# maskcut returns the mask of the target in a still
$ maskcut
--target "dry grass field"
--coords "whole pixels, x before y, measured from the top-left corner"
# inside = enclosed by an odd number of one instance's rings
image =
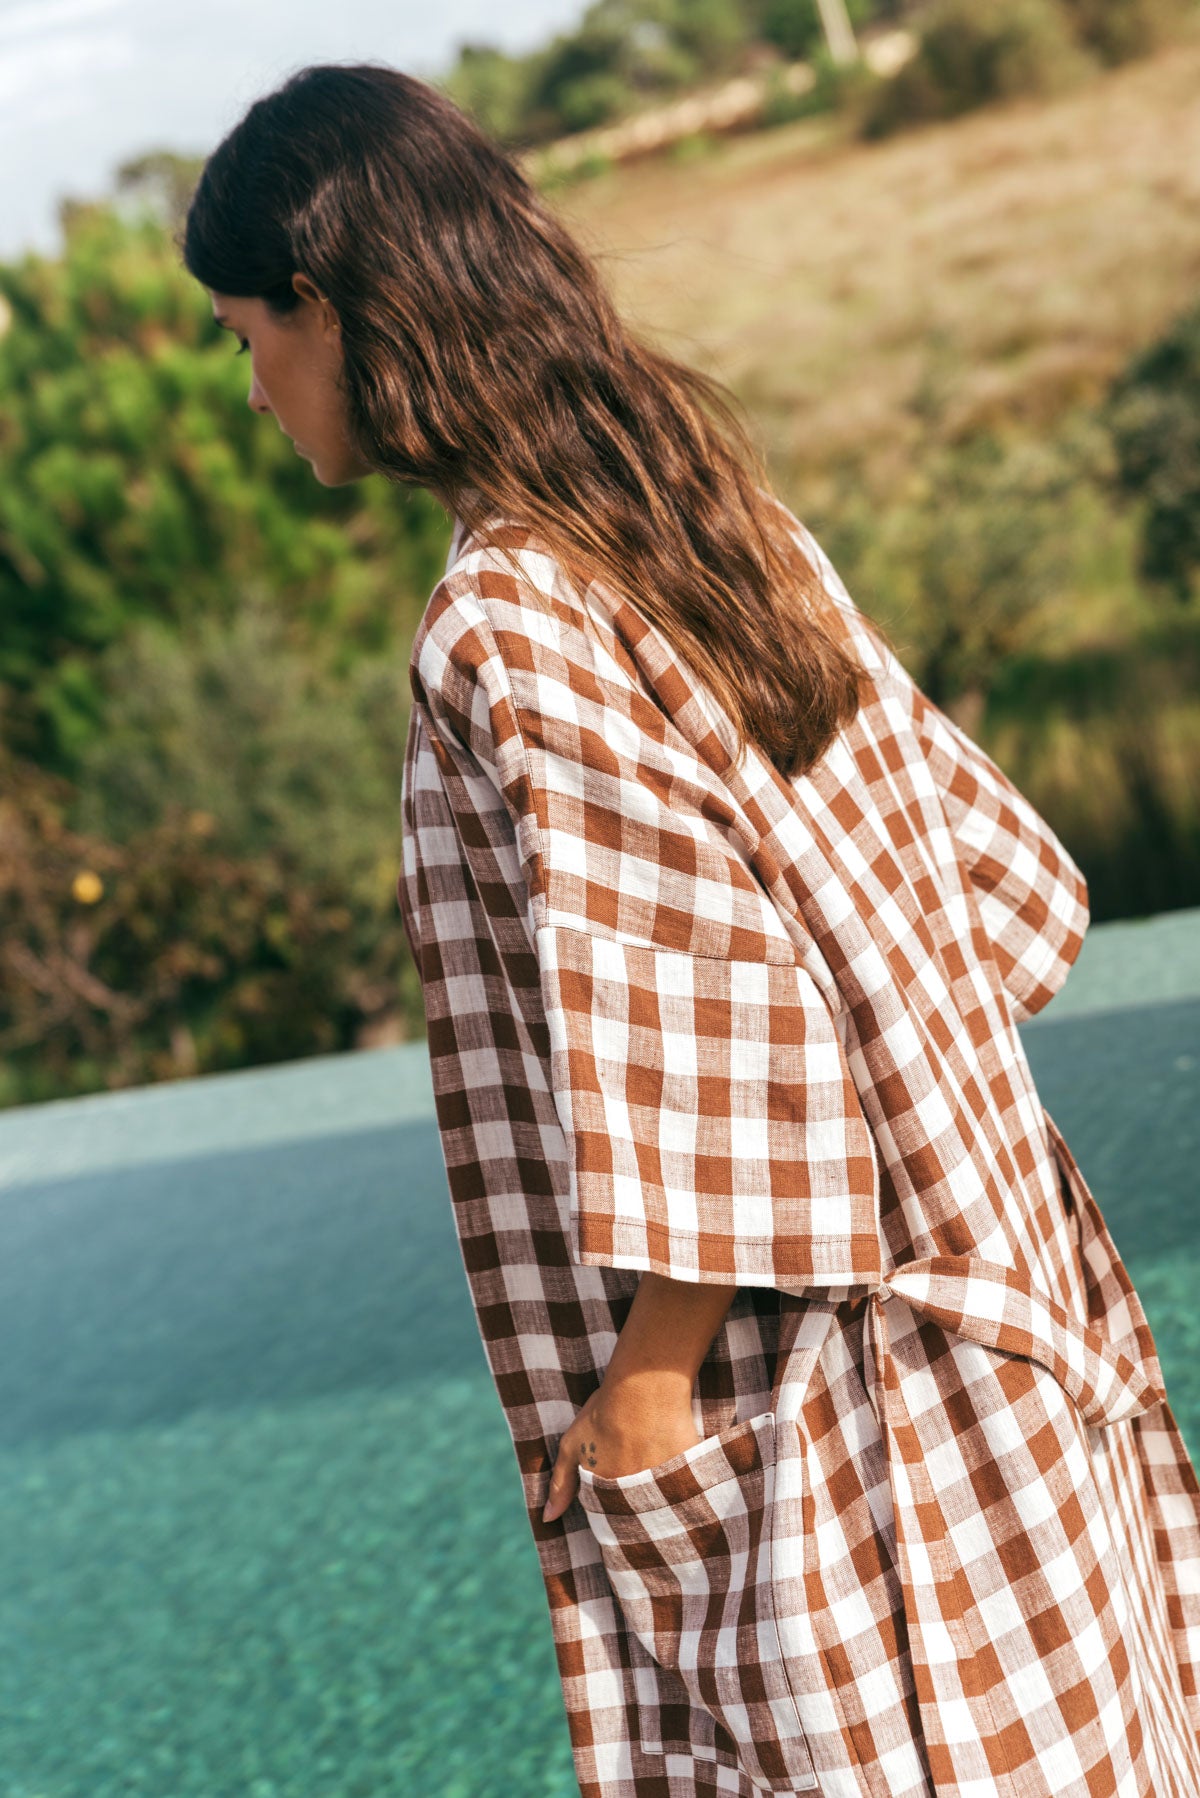
[[[1200,901],[1200,618],[1148,589],[1137,574],[1138,509],[1117,503],[1103,473],[1109,442],[1096,411],[1126,361],[1200,298],[1200,32],[1184,43],[1050,99],[1015,102],[869,145],[827,116],[733,139],[698,142],[671,157],[618,167],[558,193],[554,204],[601,263],[624,314],[644,338],[725,381],[744,404],[781,495],[819,534],[861,606],[884,622],[919,679],[931,668],[929,609],[951,648],[981,617],[991,674],[946,703],[1036,800],[1086,866],[1096,917],[1134,915]],[[959,480],[981,435],[1000,443],[1012,461],[980,488]],[[1038,464],[1060,473],[1040,490]]]
[[[1108,74],[1058,100],[1014,103],[875,144],[851,142],[824,118],[715,144],[703,155],[616,168],[561,195],[559,210],[601,260],[625,313],[662,347],[721,376],[748,405],[782,474],[811,478],[847,452],[886,482],[940,410],[939,429],[950,437],[1000,419],[1051,425],[1072,402],[1093,400],[1129,354],[1200,293],[1200,44],[1198,40]]]

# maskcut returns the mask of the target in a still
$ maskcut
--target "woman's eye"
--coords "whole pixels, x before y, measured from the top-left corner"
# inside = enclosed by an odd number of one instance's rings
[[[241,341],[241,346],[235,354],[240,355],[247,352],[249,348],[248,342],[244,340]]]

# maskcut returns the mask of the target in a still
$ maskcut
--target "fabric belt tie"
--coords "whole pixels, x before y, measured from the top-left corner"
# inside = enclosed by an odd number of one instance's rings
[[[870,1333],[877,1378],[890,1352],[881,1308],[890,1297],[899,1297],[917,1314],[960,1336],[1006,1354],[1027,1357],[1049,1370],[1091,1426],[1113,1425],[1163,1402],[1167,1396],[1156,1357],[1135,1360],[1033,1285],[1023,1273],[971,1256],[944,1256],[915,1261],[895,1268],[869,1294],[865,1321]]]

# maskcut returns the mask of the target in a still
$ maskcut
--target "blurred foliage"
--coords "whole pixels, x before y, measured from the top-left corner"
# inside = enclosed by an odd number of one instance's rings
[[[235,618],[202,617],[176,631],[159,621],[136,621],[122,641],[106,650],[97,670],[107,728],[79,757],[80,796],[74,815],[79,826],[127,842],[175,806],[211,813],[223,850],[238,857],[252,856],[265,843],[276,844],[298,881],[321,882],[335,871],[344,896],[365,913],[387,907],[394,894],[399,844],[397,809],[407,725],[407,677],[401,642],[385,654],[360,658],[341,676],[330,675],[323,656],[302,641],[262,588],[249,589]],[[391,822],[387,841],[381,840],[380,822]]]
[[[444,564],[449,522],[432,498],[374,481],[325,490],[274,423],[246,406],[247,374],[154,213],[180,201],[158,164],[156,194],[129,182],[124,193],[138,217],[100,203],[64,207],[65,254],[0,266],[0,741],[5,761],[4,863],[5,953],[0,972],[0,1031],[7,1102],[401,1038],[424,1028],[396,899],[401,843],[399,808],[411,634]]]
[[[529,109],[529,97],[533,73],[533,58],[517,58],[487,44],[466,42],[459,46],[457,62],[451,75],[440,84],[462,109],[472,116],[495,140],[507,144],[515,144],[525,136],[524,122]]]
[[[501,142],[531,146],[611,122],[705,82],[735,75],[764,56],[796,58],[815,52],[824,43],[817,0],[593,0],[576,28],[527,56],[510,56],[481,42],[460,44],[455,65],[440,85]],[[895,16],[896,6],[878,0],[848,0],[848,13],[856,26]]]
[[[818,0],[766,0],[761,9],[761,37],[789,59],[797,60],[812,58],[825,48],[825,39]],[[846,11],[852,26],[857,28],[869,23],[883,10],[868,0],[846,0]]]
[[[202,170],[204,159],[159,148],[122,162],[115,170],[112,206],[122,217],[145,215],[160,223],[174,236],[184,224],[191,197]]]
[[[1078,645],[1068,654],[1015,653],[1000,667],[990,695],[986,724],[987,747],[1040,811],[1050,819],[1086,874],[1092,920],[1145,916],[1200,902],[1200,615],[1174,612],[1147,624],[1136,642]]]
[[[871,610],[890,634],[899,654],[930,698],[972,728],[978,728],[993,684],[1012,655],[1036,647],[1045,625],[1046,602],[1068,577],[1070,548],[1063,517],[1077,483],[1087,478],[1097,445],[1074,441],[1046,444],[979,433],[960,446],[939,446],[923,457],[882,516],[864,493],[847,492],[827,530],[835,566],[852,569],[860,590],[871,594]]]
[[[1145,504],[1139,568],[1143,576],[1166,587],[1184,604],[1194,596],[1200,560],[1200,305],[1183,315],[1161,340],[1134,359],[1112,390],[1110,416],[1118,456],[1120,484],[1125,494],[1139,497]]]
[[[1115,65],[1148,54],[1170,40],[1190,11],[1190,0],[1061,0],[1064,8],[1081,42],[1107,65]]]
[[[769,65],[761,125],[772,126],[819,111],[847,111],[854,127],[875,138],[907,125],[950,117],[992,101],[1066,89],[1098,68],[1149,53],[1170,39],[1196,11],[1196,0],[845,0],[855,31],[903,24],[917,34],[918,52],[894,75],[883,81],[834,64],[828,53],[818,0],[592,0],[576,28],[526,56],[512,56],[480,41],[459,44],[455,63],[440,85],[502,144],[531,147],[623,119],[702,83]],[[811,61],[819,79],[808,95],[796,97],[771,80],[771,63]]]
[[[1023,95],[1051,93],[1072,85],[1088,72],[1089,60],[1058,0],[939,0],[919,22],[917,52],[891,79],[881,84],[866,112],[862,127],[867,137],[879,137],[905,125],[952,117],[987,103]]]
[[[376,894],[355,890],[332,855],[321,873],[304,875],[284,833],[237,852],[228,845],[218,816],[171,800],[123,843],[72,826],[78,794],[70,782],[18,757],[0,742],[0,1105],[29,1102],[344,1049],[375,1035],[390,1041],[393,1021],[420,1018],[421,998],[390,889],[395,881],[395,832],[379,832]]]
[[[862,119],[863,134],[877,138],[904,126],[957,116],[978,106],[1023,95],[1051,94],[1074,86],[1101,64],[1110,65],[1152,53],[1196,18],[1196,0],[933,0],[933,4],[915,9],[911,23],[918,39],[916,54],[877,90]]]
[[[783,66],[768,71],[759,122],[765,129],[820,114],[839,113],[853,130],[858,130],[880,84],[880,79],[863,59],[845,63],[837,62],[823,43],[815,48],[810,60],[814,77],[813,86],[803,93],[794,92],[785,84]]]
[[[342,661],[382,648],[408,620],[395,595],[428,591],[446,531],[444,514],[422,493],[405,502],[384,483],[323,490],[272,420],[254,415],[246,404],[246,369],[235,365],[233,340],[213,323],[206,295],[178,266],[175,250],[152,218],[130,223],[102,206],[71,215],[62,263],[31,256],[0,268],[0,294],[11,313],[10,327],[0,338],[0,385],[6,397],[0,435],[0,682],[8,691],[8,740],[43,764],[70,775],[85,745],[104,727],[95,658],[139,617],[156,617],[177,627],[202,614],[230,620],[240,607],[245,581],[265,574],[308,635],[336,641]]]

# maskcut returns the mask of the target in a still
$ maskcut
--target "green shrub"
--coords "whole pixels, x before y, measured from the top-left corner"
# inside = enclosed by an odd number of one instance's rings
[[[1079,39],[1107,65],[1115,65],[1152,52],[1175,36],[1189,13],[1195,10],[1188,0],[1061,0]]]
[[[1079,48],[1057,0],[938,0],[920,27],[917,53],[889,80],[881,84],[866,110],[862,128],[868,137],[879,137],[906,125],[953,117],[985,104],[1022,95],[1051,93],[1072,85],[1088,70],[1088,59]]]
[[[1118,486],[1125,495],[1138,497],[1144,506],[1139,571],[1186,603],[1194,591],[1200,562],[1200,309],[1199,305],[1180,317],[1159,341],[1135,357],[1110,390],[1107,413],[1117,456]]]
[[[805,59],[815,56],[826,43],[817,0],[766,0],[759,32],[763,39],[777,48],[788,59]],[[853,27],[870,21],[876,9],[869,0],[847,0],[847,12]]]
[[[514,143],[520,139],[529,101],[530,61],[511,56],[488,44],[464,43],[459,46],[458,59],[451,73],[439,84],[459,108],[471,115],[491,136],[504,143]]]
[[[556,99],[563,126],[567,133],[588,130],[615,120],[630,110],[634,97],[628,86],[618,75],[603,70],[582,77],[558,89]]]
[[[1063,512],[1079,473],[1069,452],[1027,441],[1009,442],[984,433],[964,444],[937,447],[926,454],[904,490],[881,512],[869,496],[842,501],[828,530],[826,547],[850,588],[889,633],[901,658],[928,696],[972,725],[977,721],[1008,656],[1034,646],[1042,629],[1044,604],[1060,589],[1066,575],[1069,546],[1063,527]]]
[[[610,172],[614,166],[614,160],[608,152],[593,148],[573,161],[565,162],[553,152],[543,155],[531,176],[540,192],[550,196],[561,190],[596,179]]]
[[[404,657],[394,652],[357,660],[345,675],[332,675],[311,647],[300,645],[283,607],[251,591],[228,622],[205,616],[181,631],[148,622],[135,625],[97,663],[107,729],[81,754],[72,826],[122,845],[161,823],[174,807],[211,814],[223,852],[245,859],[265,851],[278,854],[302,882],[338,882],[345,898],[369,907],[387,896],[378,883],[379,858],[397,849],[399,802],[409,698]]]
[[[1174,613],[1132,640],[1085,640],[1050,657],[1013,657],[995,685],[986,721],[986,746],[1062,837],[1086,874],[1092,920],[1137,917],[1200,903],[1200,665],[1200,633],[1191,614]]]
[[[395,895],[401,864],[400,786],[407,711],[403,660],[360,660],[346,677],[333,678],[288,644],[285,622],[252,603],[226,631],[212,621],[177,638],[160,627],[138,626],[99,665],[111,732],[86,750],[80,787],[0,747],[0,943],[0,1106],[339,1050],[423,1033],[423,1007]]]
[[[707,160],[719,146],[719,138],[712,132],[701,129],[676,139],[666,147],[667,161],[679,165],[685,165]]]
[[[334,640],[346,660],[390,646],[416,618],[445,561],[445,514],[424,491],[403,497],[381,479],[341,488],[322,488],[274,421],[247,407],[248,360],[213,322],[206,295],[183,271],[162,227],[148,219],[132,226],[99,202],[75,216],[62,258],[0,263],[0,299],[13,321],[0,336],[0,683],[8,692],[4,724],[10,745],[71,778],[84,745],[105,728],[94,677],[95,658],[139,619],[182,626],[200,614],[226,618],[256,578],[281,594],[314,642]]]
[[[852,129],[860,123],[880,83],[866,62],[861,60],[847,64],[838,64],[822,45],[811,59],[815,80],[812,87],[803,93],[793,92],[784,85],[781,70],[773,70],[769,77],[761,118],[762,125],[770,127],[785,124],[797,119],[835,112],[846,114],[852,121]]]
[[[232,858],[208,835],[209,815],[174,812],[126,846],[117,846],[54,826],[54,810],[39,818],[28,788],[53,779],[26,763],[26,780],[7,761],[0,810],[0,923],[12,950],[0,962],[0,1105],[21,1104],[342,1050],[423,1033],[422,1001],[395,903],[376,918],[372,953],[361,954],[362,925],[333,881],[314,887],[299,881],[278,853]]]
[[[730,67],[748,39],[754,35],[753,22],[741,0],[676,0],[667,15],[667,27],[673,40],[693,57],[700,73],[714,74]]]

